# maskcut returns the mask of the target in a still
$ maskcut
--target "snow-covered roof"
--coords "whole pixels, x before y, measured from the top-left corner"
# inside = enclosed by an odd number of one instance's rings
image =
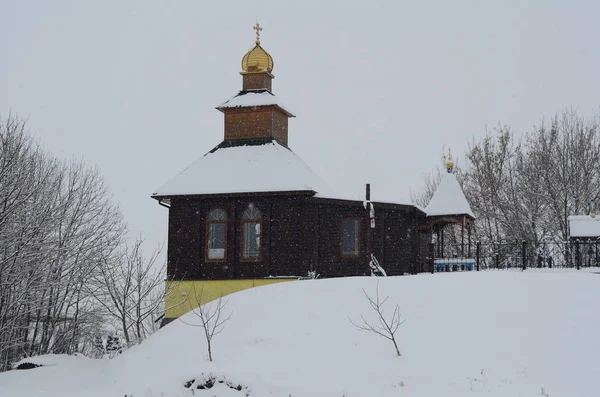
[[[279,107],[286,112],[292,117],[295,117],[276,96],[267,90],[249,90],[245,91],[242,91],[235,96],[218,106],[217,109],[245,107],[270,106],[274,105]]]
[[[568,221],[569,219],[570,235],[572,237],[600,237],[600,218],[597,217],[593,218],[588,215],[577,215],[575,216],[569,216]]]
[[[445,173],[438,186],[425,211],[428,216],[459,215],[466,215],[475,218],[475,217],[454,173]]]
[[[158,189],[152,196],[161,197],[188,195],[291,191],[314,191],[318,197],[336,198],[337,196],[321,178],[315,173],[292,151],[275,140],[271,140],[258,144],[246,144],[230,147],[222,144],[200,158]]]

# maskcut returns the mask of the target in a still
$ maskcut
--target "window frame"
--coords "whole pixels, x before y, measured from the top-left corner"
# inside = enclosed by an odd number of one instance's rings
[[[361,255],[361,218],[355,217],[343,217],[340,222],[340,243],[339,241],[340,249],[340,254],[342,258],[359,258]],[[344,253],[344,247],[343,243],[344,235],[344,221],[355,221],[357,226],[356,231],[356,253],[348,254],[350,253]]]
[[[228,231],[228,218],[227,211],[223,208],[212,208],[208,213],[206,218],[205,251],[205,258],[206,262],[226,262],[228,254],[228,243],[227,239]],[[222,258],[210,258],[209,254],[210,234],[210,228],[212,224],[224,224],[224,252]],[[210,220],[210,214],[214,211],[218,210],[222,210],[225,214],[225,220]]]
[[[240,218],[239,245],[239,262],[258,262],[262,261],[263,257],[263,213],[257,206],[251,203],[244,209]],[[255,224],[259,224],[260,234],[259,236],[258,255],[257,257],[244,257],[245,239],[245,228],[247,223]],[[245,212],[249,209],[251,205],[258,211],[259,215],[258,219],[244,219],[243,216]]]

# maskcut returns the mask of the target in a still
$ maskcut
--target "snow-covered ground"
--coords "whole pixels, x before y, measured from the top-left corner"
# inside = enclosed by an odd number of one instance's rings
[[[259,397],[344,396],[377,396],[448,397],[467,396],[506,397],[510,396],[595,397],[600,394],[600,274],[573,271],[569,272],[473,272],[381,278],[349,278],[290,282],[247,290],[230,296],[226,309],[233,316],[224,331],[213,340],[215,362],[208,363],[202,329],[176,321],[162,329],[144,342],[112,360],[94,360],[83,357],[47,356],[29,361],[44,363],[45,367],[0,374],[0,396],[61,397],[73,396],[158,397],[198,396],[240,397],[247,395]],[[397,334],[402,357],[397,357],[390,342],[373,334],[357,330],[348,319],[375,318],[363,296],[361,289],[373,294],[378,280],[381,296],[389,295],[389,311],[397,301],[405,319]],[[218,382],[210,389],[186,389],[186,382],[196,378],[197,383],[212,376]],[[187,322],[197,321],[192,313],[183,318]],[[242,386],[241,392],[228,387],[227,382],[233,387]]]

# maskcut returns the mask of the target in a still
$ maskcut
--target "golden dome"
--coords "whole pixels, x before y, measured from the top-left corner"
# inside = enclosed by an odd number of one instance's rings
[[[273,59],[269,53],[260,46],[260,32],[263,28],[257,23],[253,28],[256,32],[256,43],[254,47],[243,56],[241,65],[243,72],[261,72],[266,71],[270,73],[272,72],[274,65]]]
[[[266,71],[270,73],[272,72],[274,64],[273,59],[270,54],[263,49],[260,44],[256,44],[254,48],[247,52],[242,59],[242,70],[245,72],[259,72]]]

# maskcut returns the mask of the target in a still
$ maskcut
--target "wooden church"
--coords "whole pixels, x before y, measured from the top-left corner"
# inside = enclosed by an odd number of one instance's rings
[[[364,276],[373,272],[372,253],[387,276],[421,272],[424,265],[427,246],[431,240],[431,230],[426,227],[426,213],[415,206],[391,203],[349,200],[337,196],[293,151],[289,143],[288,120],[295,116],[272,92],[274,58],[260,45],[260,27],[258,23],[254,28],[257,34],[255,45],[241,59],[242,90],[216,108],[224,114],[224,140],[158,189],[151,197],[169,210],[168,232],[166,322],[181,315],[197,305],[239,290],[272,283],[292,280],[317,274],[321,277]]]

